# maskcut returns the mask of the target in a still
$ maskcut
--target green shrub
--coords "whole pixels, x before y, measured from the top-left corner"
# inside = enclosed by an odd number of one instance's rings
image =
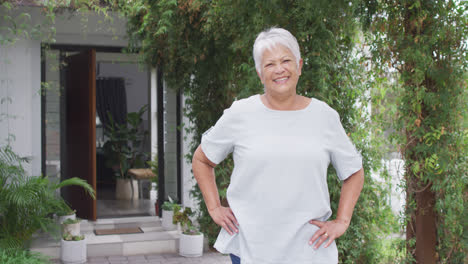
[[[23,163],[28,161],[18,156],[9,146],[2,146],[0,149],[0,248],[24,248],[31,239],[33,234],[40,230],[47,232],[58,238],[60,231],[60,226],[53,217],[56,212],[66,211],[70,209],[65,202],[55,191],[65,186],[75,185],[84,188],[94,200],[94,190],[86,181],[76,178],[71,178],[58,183],[51,182],[48,177],[27,176],[23,168]]]
[[[169,201],[165,201],[162,206],[162,209],[166,211],[173,211],[176,206],[178,206],[177,202],[174,200],[169,196],[168,197]]]
[[[201,233],[197,227],[193,225],[193,223],[190,217],[194,215],[190,207],[185,207],[183,211],[180,206],[176,205],[173,210],[174,213],[173,218],[173,224],[177,224],[180,223],[183,234],[190,235],[197,235],[201,234]]]
[[[50,263],[50,261],[44,256],[39,253],[27,251],[28,250],[18,249],[4,249],[0,248],[0,263],[5,264],[43,264]]]
[[[304,64],[302,74],[297,87],[298,94],[319,99],[327,103],[340,114],[341,122],[363,157],[363,165],[365,173],[365,186],[357,204],[350,227],[344,236],[337,240],[341,263],[378,263],[378,259],[383,253],[376,254],[375,249],[382,248],[382,239],[395,231],[398,223],[393,216],[388,203],[389,187],[372,179],[371,172],[377,172],[387,181],[388,177],[381,163],[387,150],[384,136],[376,113],[370,113],[367,104],[371,99],[373,84],[365,66],[366,60],[358,16],[363,9],[363,1],[252,1],[247,5],[242,1],[208,1],[138,0],[127,6],[125,10],[129,18],[128,32],[131,42],[138,48],[144,62],[152,66],[164,65],[163,73],[167,86],[183,92],[185,97],[185,115],[190,119],[189,126],[183,127],[193,135],[192,154],[200,142],[202,134],[214,124],[234,100],[263,92],[263,87],[257,75],[252,57],[252,47],[257,34],[268,27],[277,26],[286,28],[298,39]],[[212,222],[197,184],[191,193],[200,203],[200,229],[213,244],[221,228]],[[233,166],[232,155],[215,168],[216,182],[223,206],[227,206],[226,195]],[[329,182],[332,211],[337,212],[341,183],[337,180],[334,170],[329,169]],[[188,161],[192,159],[192,155],[187,155]]]
[[[81,219],[78,218],[74,219],[69,218],[65,220],[62,224],[64,225],[75,224],[81,222]]]
[[[84,235],[80,235],[74,236],[68,233],[62,236],[63,240],[68,241],[79,241],[84,240],[85,236]]]

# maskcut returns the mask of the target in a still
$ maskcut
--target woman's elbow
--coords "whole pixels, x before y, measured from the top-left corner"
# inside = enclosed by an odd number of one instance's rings
[[[345,180],[345,182],[350,181],[351,181],[356,184],[362,187],[364,184],[365,179],[364,172],[363,168],[362,168],[356,172],[349,177],[349,178]]]
[[[363,186],[365,181],[364,169],[362,167],[357,173],[357,175],[356,175],[360,186],[361,186],[361,190]]]

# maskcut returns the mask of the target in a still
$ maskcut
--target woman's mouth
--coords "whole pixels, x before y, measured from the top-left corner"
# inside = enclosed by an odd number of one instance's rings
[[[289,78],[290,77],[283,77],[275,79],[273,81],[278,84],[281,84],[286,82]]]

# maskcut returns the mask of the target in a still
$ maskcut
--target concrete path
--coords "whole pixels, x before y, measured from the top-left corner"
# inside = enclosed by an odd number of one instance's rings
[[[223,255],[217,252],[204,252],[203,257],[188,258],[182,257],[177,254],[168,254],[146,255],[124,256],[92,257],[88,258],[87,264],[190,264],[232,264],[229,255]],[[62,262],[59,260],[55,260],[51,262],[58,264]]]

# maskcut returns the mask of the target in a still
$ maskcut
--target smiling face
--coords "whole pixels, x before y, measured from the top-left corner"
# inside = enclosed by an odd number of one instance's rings
[[[261,72],[257,72],[265,88],[265,92],[274,95],[282,95],[291,94],[296,92],[296,87],[300,74],[301,76],[302,63],[303,65],[302,58],[299,62],[299,68],[296,62],[296,58],[289,49],[281,45],[277,45],[272,48],[264,50],[261,62]]]

